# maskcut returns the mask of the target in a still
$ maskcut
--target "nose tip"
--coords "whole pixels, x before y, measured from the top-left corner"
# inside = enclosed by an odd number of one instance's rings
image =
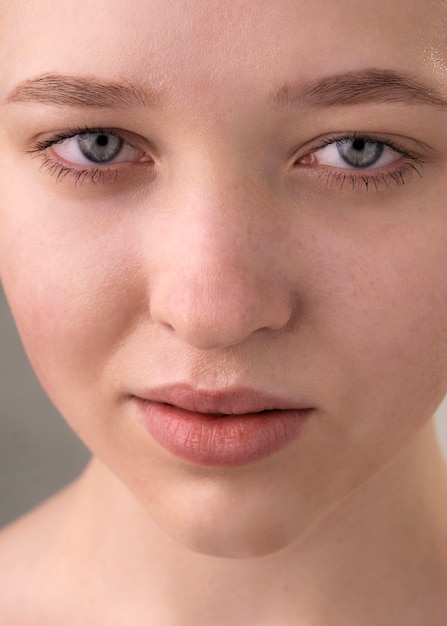
[[[287,325],[292,315],[292,286],[289,261],[286,247],[288,222],[278,218],[278,214],[271,210],[274,200],[262,184],[255,188],[248,180],[242,163],[238,171],[234,161],[224,150],[222,159],[217,161],[214,151],[209,164],[202,159],[188,163],[175,180],[174,191],[167,195],[171,209],[166,215],[155,216],[163,237],[150,235],[150,245],[144,247],[144,258],[148,272],[149,307],[152,320],[170,331],[189,346],[203,350],[221,349],[241,344],[255,333],[279,331]]]
[[[204,268],[201,273],[196,273],[191,276],[180,276],[170,284],[165,281],[152,299],[151,316],[153,320],[167,328],[189,346],[203,350],[222,349],[240,344],[258,331],[278,331],[287,325],[291,317],[291,309],[285,291],[281,292],[277,285],[270,284],[262,278],[258,279],[236,272],[231,276],[225,278]]]

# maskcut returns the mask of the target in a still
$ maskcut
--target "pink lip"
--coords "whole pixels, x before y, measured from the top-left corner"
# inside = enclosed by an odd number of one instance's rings
[[[286,400],[247,389],[240,389],[229,392],[218,392],[200,391],[186,385],[176,385],[150,390],[134,396],[141,414],[143,423],[149,433],[159,444],[179,458],[200,465],[212,467],[233,467],[242,466],[263,459],[278,451],[299,436],[313,408],[305,405],[297,406]]]

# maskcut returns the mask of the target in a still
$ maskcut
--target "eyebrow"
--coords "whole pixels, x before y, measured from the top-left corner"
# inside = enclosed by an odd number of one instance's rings
[[[101,82],[90,78],[51,74],[45,74],[33,79],[26,80],[18,85],[7,97],[6,103],[39,103],[62,107],[91,108],[120,108],[127,106],[135,106],[142,107],[155,104],[157,99],[154,93],[149,97],[148,93],[140,87],[126,82]]]
[[[270,99],[273,104],[282,108],[293,107],[318,107],[343,106],[356,104],[383,103],[424,104],[443,108],[447,107],[447,101],[437,89],[428,86],[407,75],[390,70],[369,69],[356,72],[349,72],[317,79],[301,83],[286,83],[270,94]],[[26,80],[13,89],[6,99],[6,103],[39,103],[62,107],[89,108],[121,108],[127,106],[147,107],[156,104],[159,100],[158,94],[153,92],[149,93],[141,87],[127,82],[105,82],[90,78],[55,74],[45,74],[35,78]]]
[[[345,73],[314,80],[304,83],[286,83],[271,95],[272,103],[281,107],[324,107],[374,103],[390,103],[423,104],[438,107],[447,107],[447,101],[437,89],[428,86],[418,81],[414,77],[390,70],[369,69],[361,71]]]

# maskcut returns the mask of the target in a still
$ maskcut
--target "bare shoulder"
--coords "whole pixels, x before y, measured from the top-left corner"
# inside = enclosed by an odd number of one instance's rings
[[[60,537],[67,509],[72,499],[73,485],[71,485],[5,528],[0,533],[0,601],[0,625],[5,626],[37,626],[44,623],[43,614],[49,595],[56,586],[55,549]]]

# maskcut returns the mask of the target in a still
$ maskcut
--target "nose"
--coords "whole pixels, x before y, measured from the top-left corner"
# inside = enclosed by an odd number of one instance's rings
[[[240,344],[257,332],[272,333],[283,329],[290,321],[292,314],[291,296],[283,266],[286,261],[281,253],[281,224],[272,215],[272,210],[243,191],[244,185],[229,185],[219,190],[204,190],[203,184],[190,193],[183,189],[182,199],[163,221],[155,256],[152,249],[153,267],[150,290],[150,311],[153,322],[163,326],[188,345],[201,350],[223,349]]]

